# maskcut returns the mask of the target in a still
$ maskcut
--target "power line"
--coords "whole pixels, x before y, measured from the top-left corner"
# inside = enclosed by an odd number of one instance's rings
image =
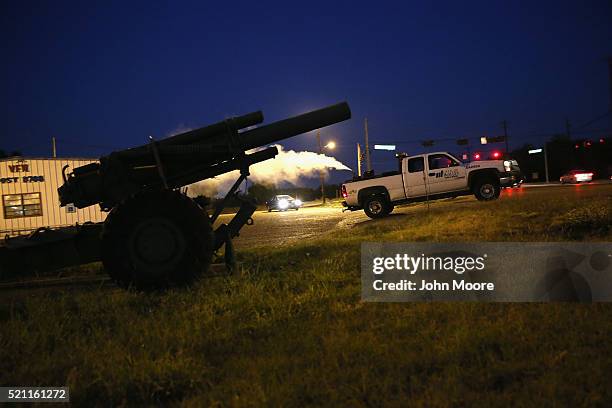
[[[455,142],[460,139],[464,139],[480,141],[480,136],[466,137],[460,136],[462,137],[450,138],[429,138],[406,140],[394,140],[374,141],[373,144],[394,144],[398,145],[415,144],[421,144],[425,140],[429,140],[435,142]],[[565,134],[559,131],[560,132],[542,133],[529,133],[522,137],[516,135],[515,138],[518,139],[540,137],[551,137]],[[601,129],[579,130],[572,129],[572,134],[579,134],[602,133],[612,132],[612,129]]]
[[[589,121],[580,126],[579,126],[575,129],[581,129],[585,127],[604,118],[612,113],[612,110],[610,110],[608,111],[602,115],[597,117],[596,118]]]

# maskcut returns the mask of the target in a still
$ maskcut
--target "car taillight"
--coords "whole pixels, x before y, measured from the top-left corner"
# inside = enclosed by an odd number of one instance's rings
[[[348,196],[345,185],[342,185],[342,189],[341,190],[343,198],[347,198]]]

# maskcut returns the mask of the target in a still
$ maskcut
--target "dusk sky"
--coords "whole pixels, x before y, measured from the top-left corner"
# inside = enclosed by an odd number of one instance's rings
[[[355,144],[363,139],[363,118],[368,116],[371,142],[406,141],[398,148],[413,154],[424,150],[417,142],[426,139],[460,138],[502,134],[500,123],[505,118],[509,123],[511,148],[544,139],[532,135],[564,131],[566,115],[575,128],[606,112],[610,105],[607,57],[612,55],[612,4],[611,0],[561,2],[519,1],[445,2],[244,2],[97,2],[5,2],[1,6],[2,77],[0,149],[18,150],[29,156],[49,156],[52,136],[58,137],[58,155],[96,157],[114,150],[145,143],[149,134],[159,139],[179,129],[196,127],[260,109],[268,122],[346,100],[352,108],[353,120],[322,130],[324,140],[334,139],[338,145],[335,157],[355,169]],[[307,134],[282,142],[288,149],[315,150],[315,134]],[[609,117],[581,130],[611,129]],[[434,150],[458,150],[456,144],[439,143]],[[385,155],[378,152],[373,159],[381,161]]]

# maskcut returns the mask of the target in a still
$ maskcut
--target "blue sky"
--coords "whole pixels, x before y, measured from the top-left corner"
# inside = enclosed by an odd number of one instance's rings
[[[57,136],[60,155],[98,156],[111,150],[145,143],[148,136],[162,137],[179,128],[198,127],[227,117],[262,109],[268,122],[347,99],[353,110],[353,120],[324,130],[324,139],[333,139],[338,143],[337,158],[355,168],[355,143],[363,139],[363,117],[369,117],[371,142],[402,141],[399,149],[414,153],[422,150],[418,140],[501,135],[501,119],[510,121],[511,147],[540,141],[535,134],[563,131],[566,115],[575,127],[607,111],[610,104],[606,57],[612,55],[612,3],[608,1],[364,2],[81,2],[2,2],[2,43],[0,149],[21,149],[26,155],[49,155],[51,136]],[[282,143],[288,148],[314,150],[315,136],[309,133]],[[602,120],[586,129],[610,129],[610,120]],[[457,150],[453,143],[439,143],[435,148]],[[385,160],[382,153],[376,153],[375,161]]]

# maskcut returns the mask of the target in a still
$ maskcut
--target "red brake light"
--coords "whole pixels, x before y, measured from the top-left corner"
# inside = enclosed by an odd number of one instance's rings
[[[479,153],[477,153],[474,155],[474,159],[476,160],[480,160],[480,156],[481,157]]]
[[[500,152],[496,152],[498,151],[494,152],[493,152],[492,156],[497,159],[498,158],[501,156]]]
[[[341,190],[343,198],[347,198],[348,195],[346,189],[345,185],[342,185],[342,189]]]

